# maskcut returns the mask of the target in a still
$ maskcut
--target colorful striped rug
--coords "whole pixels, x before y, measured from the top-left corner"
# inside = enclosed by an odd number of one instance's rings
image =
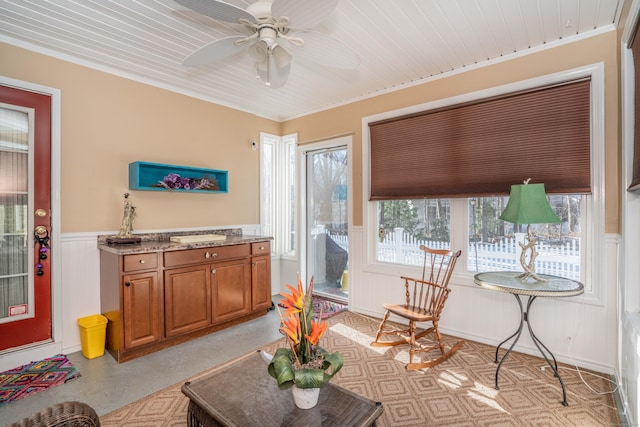
[[[348,306],[329,299],[328,299],[314,295],[312,309],[313,307],[314,318],[318,319],[321,315],[321,320],[325,320],[335,315],[344,311],[348,310]],[[278,303],[279,308],[284,306],[280,303]]]
[[[335,301],[313,295],[313,307],[314,317],[318,318],[321,315],[322,320],[325,320],[331,317],[348,309],[347,305],[339,303]]]
[[[0,373],[0,406],[7,404],[11,402],[28,396],[51,387],[64,383],[80,376],[80,374],[73,366],[64,354],[59,354],[49,358],[34,362],[6,371]]]

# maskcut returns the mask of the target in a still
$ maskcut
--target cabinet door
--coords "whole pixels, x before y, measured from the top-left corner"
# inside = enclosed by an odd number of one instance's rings
[[[149,272],[123,276],[123,312],[124,334],[124,349],[154,342],[161,339],[161,324],[160,289],[158,283],[158,277],[156,272]]]
[[[262,309],[270,309],[272,304],[271,285],[271,261],[270,256],[261,256],[252,258],[252,310],[254,311]]]
[[[166,270],[164,276],[165,320],[165,332],[167,337],[202,328],[211,324],[211,303],[209,273],[209,265],[202,265],[178,269]]]
[[[251,273],[250,262],[248,258],[244,258],[236,260],[216,263],[211,265],[211,283],[213,307],[213,322],[217,323],[230,320],[250,313],[251,309]]]

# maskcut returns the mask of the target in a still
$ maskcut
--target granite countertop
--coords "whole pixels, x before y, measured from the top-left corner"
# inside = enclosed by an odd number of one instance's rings
[[[157,252],[175,251],[179,250],[244,244],[272,240],[274,237],[257,235],[243,235],[241,229],[231,229],[229,230],[209,230],[194,232],[134,234],[134,237],[140,237],[142,242],[129,244],[110,244],[105,241],[108,236],[98,236],[98,249],[104,251],[120,255]],[[225,234],[227,239],[202,242],[179,243],[170,241],[171,236],[183,236],[200,235],[203,234]]]

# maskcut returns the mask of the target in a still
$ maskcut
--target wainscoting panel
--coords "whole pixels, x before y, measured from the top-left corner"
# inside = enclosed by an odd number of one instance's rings
[[[81,350],[80,334],[76,319],[86,316],[100,313],[100,255],[97,246],[97,233],[69,233],[61,235],[61,285],[62,313],[58,313],[62,319],[62,329],[63,333],[62,340],[63,352],[70,353]]]
[[[606,248],[601,252],[607,256],[603,260],[605,281],[596,285],[602,287],[597,298],[589,295],[567,298],[537,298],[530,310],[530,322],[536,334],[553,353],[559,361],[606,373],[613,374],[617,355],[617,334],[616,313],[618,236],[606,235]],[[441,332],[492,345],[496,345],[509,336],[518,328],[520,313],[514,296],[483,289],[473,283],[473,273],[461,274],[461,264],[458,264],[450,285],[452,291],[446,304],[440,324]],[[350,310],[381,318],[383,314],[382,304],[388,302],[402,302],[404,292],[403,283],[398,277],[403,274],[410,275],[411,271],[402,271],[402,267],[398,268],[397,274],[390,275],[372,271],[366,267],[363,227],[354,227],[350,232],[349,268]],[[539,352],[525,329],[515,350],[538,356]]]

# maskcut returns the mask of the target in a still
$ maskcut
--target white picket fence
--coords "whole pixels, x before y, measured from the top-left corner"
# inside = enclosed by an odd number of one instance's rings
[[[503,239],[496,243],[470,242],[467,249],[467,270],[473,272],[505,270],[522,270],[519,262],[521,249],[517,242],[524,242],[524,234],[519,234],[514,238]],[[547,274],[580,280],[580,245],[579,239],[569,239],[562,244],[550,245],[544,242],[539,242],[537,246],[536,273]],[[383,241],[378,243],[378,253],[377,260],[381,262],[396,263],[421,266],[423,262],[423,256],[419,248],[420,244],[435,249],[450,249],[450,242],[419,240],[404,232],[403,228],[399,228],[385,235]],[[348,236],[330,234],[331,238],[341,247],[348,251]]]

